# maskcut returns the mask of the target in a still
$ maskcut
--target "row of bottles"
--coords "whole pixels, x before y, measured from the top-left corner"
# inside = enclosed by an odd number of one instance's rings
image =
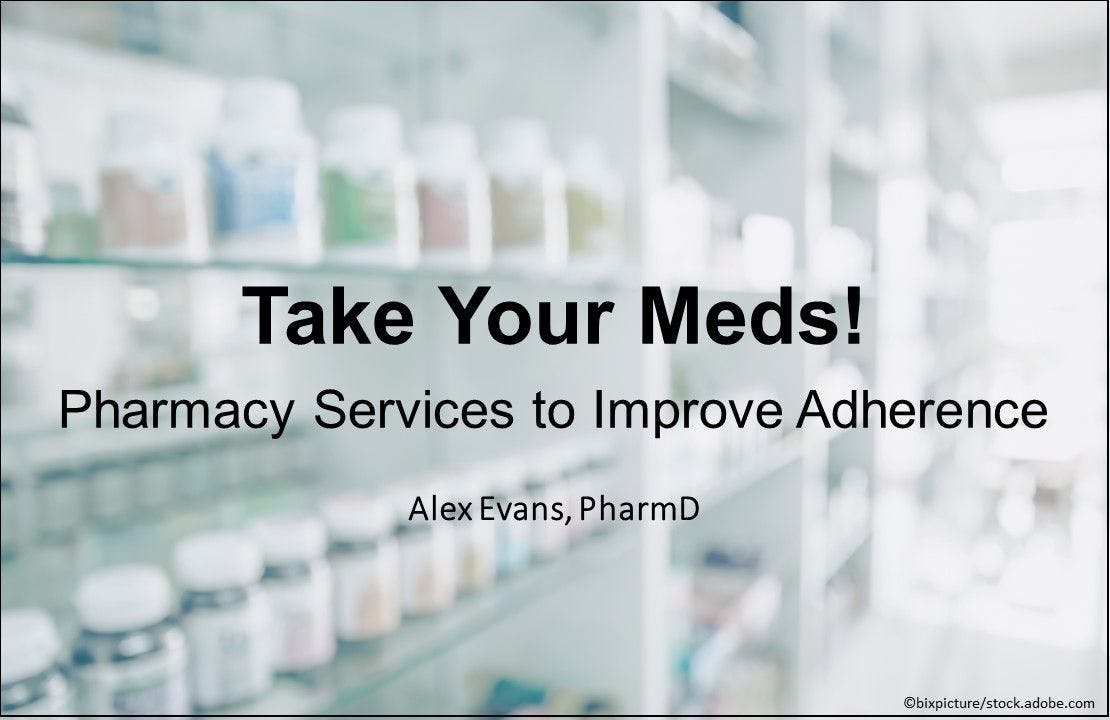
[[[462,123],[438,120],[416,128],[408,151],[399,113],[389,106],[364,104],[341,107],[329,116],[321,148],[303,125],[299,91],[286,81],[256,77],[228,83],[220,123],[212,135],[206,158],[192,149],[168,120],[147,114],[119,113],[110,116],[99,171],[99,218],[85,210],[80,189],[71,183],[53,184],[47,194],[37,155],[38,138],[22,110],[20,93],[4,78],[4,142],[3,245],[6,253],[79,257],[106,255],[148,259],[201,260],[211,255],[234,260],[313,262],[322,258],[413,266],[418,261],[479,269],[494,260],[525,267],[561,268],[570,260],[610,263],[620,255],[624,214],[623,182],[595,141],[583,140],[572,145],[562,165],[553,155],[545,126],[526,117],[502,121],[493,130],[488,152],[480,156],[474,129]]]
[[[600,522],[508,519],[429,520],[409,509],[416,497],[429,504],[437,497],[477,502],[482,496],[508,507],[568,503],[575,493],[597,493],[611,486],[613,457],[606,443],[566,443],[537,453],[507,458],[436,476],[430,483],[408,488],[418,495],[345,493],[323,497],[315,512],[287,511],[258,518],[240,530],[200,530],[175,541],[169,561],[173,578],[157,563],[132,561],[99,566],[86,572],[71,593],[78,628],[71,644],[63,643],[50,614],[40,607],[55,597],[3,612],[2,712],[21,715],[82,713],[106,716],[183,714],[227,709],[266,695],[276,674],[309,678],[333,662],[341,644],[360,652],[398,631],[406,620],[445,612],[461,598],[481,592],[531,566],[556,559],[573,544],[602,529]]]

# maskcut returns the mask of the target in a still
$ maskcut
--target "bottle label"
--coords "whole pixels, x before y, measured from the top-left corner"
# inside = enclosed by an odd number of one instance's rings
[[[339,558],[333,559],[333,573],[335,593],[335,617],[337,633],[342,639],[353,640],[368,639],[381,636],[393,630],[401,623],[400,583],[395,550],[379,551],[379,556]]]
[[[194,701],[200,708],[217,707],[253,698],[266,690],[270,686],[272,671],[270,649],[271,631],[268,605],[257,597],[241,606],[229,609],[200,610],[186,614],[182,621],[189,643],[190,653],[190,669]]]
[[[568,187],[566,194],[567,220],[570,252],[576,254],[602,253],[615,251],[620,245],[620,211],[614,204],[585,189],[576,187]]]
[[[121,169],[104,171],[100,180],[103,231],[106,244],[113,249],[162,249],[180,246],[187,240],[188,230],[184,185],[181,178],[175,174],[151,168],[143,172]]]
[[[434,531],[426,537],[407,540],[401,544],[402,561],[401,566],[403,608],[410,615],[423,615],[439,611],[449,606],[454,600],[457,587],[456,568],[453,545],[450,537],[441,532]]]
[[[544,220],[545,198],[543,185],[541,181],[511,183],[495,178],[490,185],[493,243],[495,249],[513,249],[532,246],[543,247],[545,233]]]
[[[336,169],[330,169],[323,174],[323,187],[325,218],[325,243],[331,247],[378,246],[394,242],[397,237],[397,219],[396,196],[392,174],[388,172],[373,172],[358,176]]]
[[[470,241],[469,232],[470,210],[467,186],[464,180],[453,184],[422,182],[418,185],[418,193],[421,245],[423,249],[432,251],[441,250],[462,250],[468,248]]]
[[[279,228],[295,230],[296,163],[287,159],[250,155],[232,160],[214,153],[211,162],[211,177],[214,205],[214,227],[217,235],[244,233]]]
[[[185,714],[190,711],[183,650],[168,650],[146,657],[142,657],[126,662],[91,666],[77,671],[82,711],[94,715],[124,716],[129,715],[162,715]]]
[[[330,660],[335,650],[329,578],[326,573],[317,572],[304,579],[268,582],[265,586],[273,611],[273,641],[275,670],[293,672],[318,666]]]

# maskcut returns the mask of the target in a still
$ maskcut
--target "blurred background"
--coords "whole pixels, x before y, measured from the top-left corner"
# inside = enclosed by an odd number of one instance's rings
[[[900,713],[904,696],[1088,699],[1106,713],[1107,10],[1105,3],[348,3],[8,2],[3,3],[2,607],[45,611],[5,621],[4,712],[24,712],[45,667],[89,661],[70,648],[136,627],[101,622],[128,586],[102,583],[76,611],[73,598],[83,577],[122,563],[155,563],[193,596],[208,586],[190,562],[170,562],[185,536],[323,509],[336,615],[322,630],[293,613],[281,627],[320,640],[314,660],[223,695],[241,712]],[[834,394],[863,387],[890,398],[1042,398],[1050,408],[1043,431],[937,430],[822,432],[586,432],[595,387],[614,397],[779,398],[789,414],[810,387]],[[640,285],[700,285],[704,300],[733,299],[746,308],[784,286],[843,305],[846,285],[862,286],[861,345],[642,346],[637,333]],[[427,540],[392,526],[392,514],[423,490],[547,499],[601,491],[625,497],[698,496],[702,514],[693,523],[472,530]],[[60,389],[102,389],[113,398],[297,398],[293,424],[278,442],[264,432],[59,430]],[[353,299],[404,300],[416,315],[414,338],[403,346],[259,346],[257,306],[240,298],[243,284],[288,284],[294,296],[326,301],[337,284]],[[493,299],[617,302],[598,346],[496,345],[483,335],[460,347],[437,285],[490,286]],[[312,421],[314,394],[328,386],[353,399],[510,399],[520,419],[511,430],[320,429]],[[351,576],[401,608],[362,633],[344,630],[342,595]],[[580,422],[565,432],[525,427],[534,391],[578,402]],[[164,696],[109,703],[107,713],[166,711]],[[326,551],[311,528],[292,552],[309,567]],[[41,666],[16,663],[13,636],[45,648]],[[352,528],[335,505],[373,508],[376,526]],[[48,690],[92,713],[87,687]],[[261,540],[268,583],[284,548]]]

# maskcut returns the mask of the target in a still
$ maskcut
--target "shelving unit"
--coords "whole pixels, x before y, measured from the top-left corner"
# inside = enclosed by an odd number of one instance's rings
[[[712,508],[732,498],[748,489],[754,484],[772,477],[777,471],[801,458],[803,449],[800,436],[796,433],[773,442],[766,447],[759,450],[734,473],[722,473],[720,477],[704,488],[697,486],[688,489],[698,493],[699,503],[704,509]],[[676,488],[677,493],[685,488]]]
[[[615,531],[606,535],[589,539],[572,549],[567,555],[500,582],[491,590],[459,600],[448,614],[409,621],[397,633],[381,640],[342,647],[335,661],[317,674],[300,678],[279,678],[273,692],[254,702],[228,710],[232,712],[262,715],[269,713],[319,715],[338,713],[357,713],[374,704],[374,694],[398,678],[432,660],[440,653],[479,635],[495,624],[510,622],[540,598],[556,594],[566,586],[634,557],[636,549],[635,534],[627,531]]]
[[[309,399],[321,387],[340,383],[353,396],[417,396],[427,388],[448,397],[511,397],[522,413],[535,389],[588,406],[593,388],[644,399],[734,392],[755,382],[789,403],[802,396],[835,360],[853,361],[871,387],[883,386],[883,363],[874,334],[888,331],[883,287],[905,281],[884,251],[904,235],[880,216],[880,199],[898,188],[887,140],[892,101],[889,29],[914,24],[919,10],[860,3],[744,3],[741,22],[715,21],[737,46],[750,47],[759,82],[741,82],[728,67],[710,71],[693,61],[713,39],[696,28],[676,40],[664,4],[585,3],[505,4],[167,4],[153,37],[95,36],[79,22],[60,25],[5,3],[4,69],[55,90],[34,110],[84,114],[67,147],[46,153],[47,170],[90,186],[94,129],[108,106],[135,103],[134,92],[113,85],[113,73],[133,71],[189,106],[198,139],[211,129],[222,78],[251,72],[284,76],[301,87],[310,128],[341,101],[371,99],[396,105],[409,123],[440,116],[458,117],[482,129],[503,115],[536,115],[558,139],[585,132],[601,138],[618,164],[630,194],[626,264],[614,272],[591,274],[358,266],[327,261],[309,265],[212,260],[201,263],[96,258],[4,257],[3,282],[34,289],[34,321],[52,329],[42,343],[51,356],[41,374],[79,384],[101,379],[113,360],[86,353],[94,326],[103,337],[123,338],[119,305],[136,279],[159,276],[188,284],[193,324],[218,320],[222,333],[201,335],[201,380],[190,387],[196,394],[237,387]],[[691,524],[642,524],[587,541],[565,557],[461,602],[441,617],[408,625],[373,648],[346,647],[335,664],[318,678],[283,682],[250,712],[391,712],[412,687],[433,696],[437,712],[468,712],[467,677],[475,667],[547,679],[557,685],[606,687],[623,713],[663,713],[673,708],[665,599],[674,565],[710,542],[758,548],[784,588],[779,623],[769,651],[781,665],[780,711],[806,708],[806,687],[832,658],[839,619],[829,606],[830,584],[852,575],[866,604],[873,581],[871,512],[859,528],[830,528],[828,498],[847,466],[867,474],[869,503],[888,468],[876,462],[876,442],[844,433],[804,431],[775,438],[697,490],[703,515]],[[841,292],[821,289],[811,260],[831,225],[848,227],[872,250],[872,268],[861,279],[863,344],[817,347],[676,347],[641,344],[631,315],[641,284],[677,284],[652,266],[653,244],[682,242],[682,238],[653,238],[651,209],[676,170],[688,175],[739,214],[767,213],[788,219],[795,232],[794,289],[844,302]],[[309,294],[342,282],[351,296],[407,299],[421,315],[421,333],[405,348],[261,350],[235,334],[255,319],[236,302],[237,279],[274,277]],[[559,300],[614,299],[621,310],[599,346],[558,349],[529,341],[510,349],[485,342],[459,347],[434,293],[441,284],[492,285],[498,298]],[[511,435],[335,432],[321,439],[320,485],[386,487],[399,479],[552,442],[552,435],[519,427]],[[623,481],[639,498],[669,497],[689,491],[688,479],[667,462],[666,447],[640,432],[613,433]],[[747,300],[760,294],[740,280],[707,272],[696,280],[706,294]],[[943,143],[930,128],[929,169],[945,192],[964,189],[932,150]],[[51,418],[55,408],[47,387],[25,409],[5,410],[5,444],[18,440],[7,428],[12,412]],[[852,108],[853,143],[828,100],[834,91]],[[940,225],[929,220],[927,254],[940,254]],[[74,92],[76,85],[115,89],[111,100]],[[230,34],[251,26],[252,54]],[[106,299],[73,310],[71,301],[96,292]],[[965,357],[940,358],[936,379]],[[566,629],[557,637],[536,634],[543,627]],[[87,372],[66,371],[78,356]]]
[[[197,262],[140,258],[17,256],[3,259],[11,273],[59,270],[86,271],[92,273],[138,273],[155,274],[178,273],[216,273],[225,275],[266,274],[312,279],[376,279],[427,284],[460,282],[525,284],[534,283],[571,288],[596,289],[640,287],[628,274],[611,271],[593,272],[556,272],[513,267],[481,269],[418,266],[408,267],[374,264],[359,264],[329,260],[312,263],[227,259],[211,259]]]

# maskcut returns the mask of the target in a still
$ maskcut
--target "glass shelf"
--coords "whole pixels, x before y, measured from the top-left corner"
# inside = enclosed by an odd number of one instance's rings
[[[19,255],[5,255],[0,263],[0,271],[68,269],[96,271],[171,272],[213,272],[237,274],[257,273],[309,278],[374,279],[429,283],[502,283],[548,287],[579,288],[605,290],[638,290],[644,285],[656,285],[671,289],[687,285],[712,293],[772,298],[778,291],[753,287],[740,278],[731,278],[719,272],[697,277],[649,277],[633,266],[585,268],[569,268],[559,271],[493,265],[483,269],[421,265],[410,267],[324,260],[316,263],[212,259],[201,261],[116,257],[62,257]],[[796,276],[787,283],[797,290],[807,288],[807,282],[802,276]],[[864,282],[863,298],[872,297],[873,281]],[[830,291],[834,295],[843,294],[843,288]]]
[[[672,88],[679,89],[747,125],[752,127],[774,129],[780,128],[785,122],[782,113],[759,93],[729,80],[710,74],[702,72],[675,61],[668,69],[668,78]]]
[[[764,81],[757,40],[737,22],[728,19],[719,11],[704,6],[699,10],[668,8],[668,59],[667,76],[671,90],[678,89],[745,125],[758,128],[782,126],[784,118],[781,113],[767,98],[769,88]]]
[[[482,632],[583,576],[611,567],[611,563],[626,557],[637,545],[638,534],[630,529],[613,531],[586,539],[555,560],[536,565],[483,591],[461,599],[450,609],[439,615],[405,622],[399,631],[375,643],[342,645],[335,660],[315,675],[295,678],[279,678],[272,689],[262,698],[246,705],[225,709],[226,713],[258,715],[278,714],[287,715],[367,712],[374,693],[452,647]]]
[[[482,269],[454,268],[430,266],[403,267],[380,264],[328,261],[307,263],[268,261],[208,259],[203,261],[115,257],[63,257],[12,255],[3,257],[0,270],[23,268],[34,270],[53,269],[83,269],[124,270],[142,272],[189,272],[212,271],[227,273],[265,273],[309,277],[354,277],[432,282],[503,282],[527,284],[538,283],[556,286],[577,287],[615,288],[632,286],[628,278],[637,278],[637,273],[630,269],[563,270],[559,271],[531,270],[496,265]]]

